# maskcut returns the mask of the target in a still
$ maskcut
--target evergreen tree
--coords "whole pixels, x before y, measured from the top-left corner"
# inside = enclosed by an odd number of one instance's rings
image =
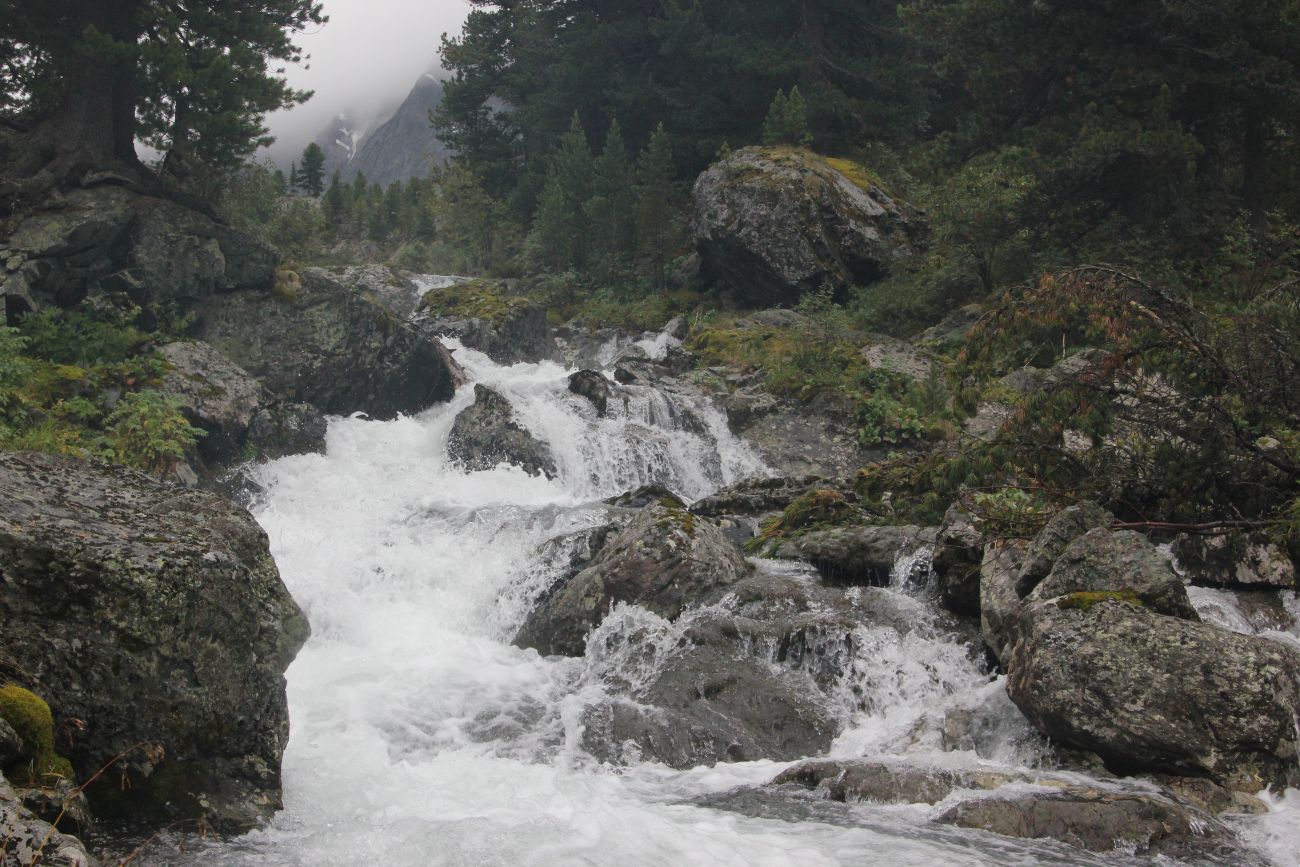
[[[322,206],[324,217],[328,226],[336,230],[346,222],[348,200],[341,183],[339,171],[332,173],[330,184],[322,199]]]
[[[278,195],[282,196],[288,193],[289,187],[284,172],[277,168],[274,172],[272,177],[274,189]]]
[[[298,194],[300,183],[300,179],[296,161],[291,163],[291,167],[288,180],[287,192],[294,195]]]
[[[636,225],[636,201],[634,169],[629,159],[618,122],[614,121],[610,126],[603,149],[593,162],[591,197],[584,208],[591,224],[592,240],[591,258],[600,277],[609,279],[617,269],[617,264],[634,252]]]
[[[792,145],[808,147],[812,142],[812,137],[808,129],[807,112],[807,104],[798,87],[791,88],[788,98],[783,90],[778,91],[770,107],[763,125],[762,140],[763,145]]]
[[[309,94],[289,88],[278,70],[282,63],[301,60],[301,51],[292,44],[293,34],[324,20],[320,4],[309,0],[215,0],[205,3],[162,3],[151,0],[0,0],[0,55],[20,70],[21,97],[8,99],[9,109],[27,115],[33,130],[23,138],[18,169],[27,175],[43,169],[55,177],[84,171],[87,166],[117,166],[143,175],[135,150],[136,140],[151,142],[166,154],[179,149],[201,162],[235,166],[267,139],[260,120],[266,112],[303,101]]]
[[[582,270],[587,266],[590,224],[586,207],[592,191],[593,161],[579,116],[574,112],[568,131],[562,138],[553,158],[537,211],[530,240],[536,259],[545,266],[555,270],[575,269]]]
[[[301,156],[302,163],[298,175],[298,183],[304,193],[312,197],[319,197],[324,189],[324,169],[325,155],[319,145],[314,142],[307,145]]]
[[[638,210],[638,228],[639,246],[648,264],[654,288],[663,289],[666,282],[666,265],[673,249],[675,217],[678,205],[673,189],[675,173],[671,143],[662,123],[656,129],[638,160],[637,168],[639,205]]]

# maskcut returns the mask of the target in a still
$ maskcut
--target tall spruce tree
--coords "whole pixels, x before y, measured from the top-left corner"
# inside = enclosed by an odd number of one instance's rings
[[[585,269],[588,263],[590,220],[586,207],[592,192],[593,160],[580,118],[575,111],[572,116],[568,132],[563,135],[553,157],[537,210],[530,241],[536,261],[553,270]]]
[[[612,277],[621,263],[630,258],[634,251],[636,227],[636,197],[634,168],[628,156],[619,125],[615,120],[610,125],[602,151],[594,160],[591,195],[585,207],[591,223],[592,241],[591,258],[599,276],[604,279]]]
[[[324,172],[325,156],[322,148],[314,142],[307,145],[304,149],[301,156],[301,165],[298,172],[298,184],[304,193],[313,197],[319,197],[324,189]]]
[[[654,289],[663,289],[666,283],[666,265],[674,245],[674,226],[678,205],[674,189],[675,170],[671,142],[662,122],[655,130],[637,162],[638,226],[639,247],[647,263]]]

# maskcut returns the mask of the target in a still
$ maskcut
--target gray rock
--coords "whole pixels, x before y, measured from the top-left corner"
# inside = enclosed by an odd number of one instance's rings
[[[22,805],[8,781],[0,776],[0,841],[3,841],[2,862],[6,867],[34,867],[39,864],[45,867],[94,867],[98,862],[90,856],[82,842],[75,837],[59,832],[48,823],[38,818]]]
[[[1014,645],[1019,636],[1019,621],[1022,604],[1017,588],[1022,573],[1026,546],[1021,540],[1006,540],[992,543],[985,548],[980,570],[980,589],[979,594],[982,637],[995,658],[1005,666],[1009,662]]]
[[[325,451],[325,438],[328,426],[325,418],[317,408],[308,404],[276,402],[259,410],[250,421],[246,440],[262,458],[272,459],[289,455]]]
[[[957,349],[963,344],[967,333],[983,314],[982,308],[977,305],[967,305],[951,311],[937,324],[927,329],[919,335],[918,342],[924,345],[931,346],[941,351]]]
[[[602,374],[593,370],[580,370],[570,375],[568,379],[568,387],[570,392],[586,398],[591,402],[600,416],[604,416],[607,412],[609,399],[614,385]]]
[[[387,310],[340,283],[322,269],[306,269],[298,286],[291,283],[274,292],[242,292],[210,297],[196,307],[201,320],[197,336],[287,400],[312,404],[326,413],[344,415],[359,411],[381,418],[415,412],[450,398],[465,376],[442,345],[415,332]]]
[[[895,561],[899,555],[935,542],[936,530],[904,524],[900,526],[874,526],[840,527],[809,532],[783,543],[777,550],[776,557],[784,559],[802,559],[811,562],[828,581],[836,583],[883,586],[889,583]]]
[[[1086,501],[1058,512],[1035,537],[1028,548],[1021,576],[1016,588],[1018,594],[1023,598],[1046,576],[1071,542],[1094,528],[1109,528],[1114,521],[1114,515],[1094,503]]]
[[[935,819],[940,823],[988,831],[1005,836],[1035,839],[1052,839],[1093,852],[1111,852],[1117,849],[1170,857],[1212,858],[1217,863],[1250,864],[1250,856],[1223,823],[1195,807],[1153,794],[1073,786],[1058,791],[997,793],[957,803]]]
[[[924,381],[934,373],[936,363],[933,354],[927,350],[907,341],[881,334],[872,334],[867,337],[868,343],[860,349],[860,356],[872,367],[894,372],[914,381]]]
[[[33,689],[49,701],[57,719],[78,718],[86,724],[66,753],[83,780],[120,754],[126,754],[88,793],[98,816],[142,821],[202,818],[222,830],[246,830],[279,807],[280,759],[289,732],[283,673],[309,633],[306,621],[281,582],[263,532],[248,514],[223,498],[160,483],[133,471],[51,456],[0,454],[0,567],[5,589],[0,596],[0,626],[12,664],[31,675]]]
[[[856,424],[850,414],[839,412],[837,408],[813,407],[786,399],[770,400],[759,395],[752,406],[739,413],[733,400],[724,401],[731,429],[746,440],[775,472],[782,476],[819,475],[846,478],[871,458],[860,448]]]
[[[438,299],[446,294],[434,289],[422,299],[412,322],[421,332],[433,336],[447,335],[460,339],[465,346],[482,352],[500,364],[557,359],[561,353],[552,335],[545,308],[516,292],[515,281],[498,281],[475,279],[459,284],[465,304],[451,308],[440,307]]]
[[[544,475],[548,478],[555,478],[557,471],[550,449],[514,421],[513,412],[507,400],[497,392],[477,383],[474,387],[475,403],[457,415],[447,441],[448,455],[471,471],[489,470],[501,463],[517,465],[530,475]]]
[[[811,152],[784,148],[744,148],[712,166],[697,179],[693,192],[695,215],[694,240],[701,257],[703,278],[721,284],[746,306],[757,307],[781,304],[793,305],[805,291],[829,285],[839,291],[876,282],[888,274],[898,262],[914,255],[914,237],[920,233],[921,218],[913,208],[891,197],[875,183],[854,181]]]
[[[4,718],[0,716],[0,767],[5,767],[25,754],[26,749],[21,738],[13,728]]]
[[[1112,531],[1098,526],[1077,538],[1066,547],[1047,575],[1027,597],[1033,602],[1077,593],[1099,593],[1130,592],[1156,612],[1191,620],[1200,620],[1188,598],[1185,587],[1166,559],[1140,534],[1130,531]]]
[[[169,343],[158,350],[169,366],[160,386],[160,391],[183,399],[182,409],[191,423],[203,429],[207,434],[199,442],[199,450],[206,460],[226,461],[240,452],[251,421],[260,409],[273,401],[264,387],[241,368],[228,360],[209,345],[201,341]]]
[[[709,517],[718,517],[726,515],[755,517],[781,511],[798,497],[816,490],[836,487],[835,483],[822,476],[815,475],[763,477],[743,480],[696,501],[690,508],[694,514]]]
[[[662,484],[648,484],[614,497],[607,498],[604,502],[610,505],[626,509],[640,509],[655,503],[660,503],[677,508],[684,508],[684,503],[678,495]]]
[[[635,701],[601,703],[589,709],[584,716],[583,746],[597,758],[622,763],[634,758],[656,760],[680,769],[725,761],[782,760],[826,751],[838,729],[835,722],[805,679],[790,673],[775,672],[761,661],[717,647],[693,645],[666,664],[649,687],[635,694]]]
[[[1112,599],[1072,604],[1069,598],[1027,604],[1020,617],[1019,635],[1008,661],[1008,694],[1028,719],[1049,738],[1098,753],[1115,771],[1148,770],[1208,777],[1233,788],[1255,791],[1270,783],[1293,786],[1300,780],[1295,719],[1300,706],[1300,652],[1284,644],[1157,613],[1145,607]]]
[[[376,264],[362,265],[328,269],[331,278],[371,301],[380,305],[402,320],[409,319],[418,307],[421,299],[420,287],[410,275]]]
[[[828,759],[802,762],[783,771],[772,781],[773,785],[794,785],[822,792],[828,799],[836,801],[865,801],[879,803],[938,803],[959,789],[995,789],[1012,782],[1041,782],[1040,778],[1010,771],[987,769],[977,770],[920,766],[903,761],[871,759]]]
[[[671,621],[688,605],[739,580],[750,570],[747,562],[715,526],[674,505],[656,503],[643,508],[626,528],[606,542],[595,562],[538,603],[513,640],[517,646],[534,648],[544,654],[583,655],[587,632],[598,625],[615,602],[635,603]]]
[[[1285,550],[1260,534],[1234,533],[1220,536],[1195,536],[1181,533],[1174,541],[1171,548],[1179,566],[1190,582],[1197,585],[1242,588],[1273,588],[1292,589],[1297,586],[1296,566]]]
[[[984,548],[982,535],[975,525],[973,517],[958,504],[954,503],[946,512],[938,532],[932,563],[942,604],[949,610],[959,614],[976,615],[980,613],[980,568]]]
[[[33,296],[65,307],[74,305],[94,291],[124,292],[139,304],[172,302],[182,307],[213,294],[270,285],[280,256],[274,249],[177,202],[137,194],[120,187],[106,185],[87,189],[75,189],[52,197],[45,208],[27,215],[15,228],[7,243],[28,262],[42,264],[40,270],[27,272],[24,277]]]

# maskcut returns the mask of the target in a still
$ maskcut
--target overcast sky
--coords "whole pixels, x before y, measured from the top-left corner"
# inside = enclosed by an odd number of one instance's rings
[[[364,119],[385,107],[393,107],[405,96],[420,74],[438,66],[437,50],[442,32],[458,33],[471,7],[465,0],[324,0],[324,12],[331,18],[327,24],[298,35],[297,42],[311,58],[304,65],[287,69],[288,80],[296,87],[314,90],[316,95],[304,105],[268,116],[266,123],[279,140],[273,152],[286,148],[302,149],[336,115],[346,110]]]

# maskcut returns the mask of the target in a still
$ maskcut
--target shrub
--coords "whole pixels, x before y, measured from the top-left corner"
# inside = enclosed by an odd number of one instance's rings
[[[156,391],[143,391],[124,395],[107,419],[104,454],[111,459],[160,476],[185,459],[204,432],[189,423],[180,411],[181,399]]]

